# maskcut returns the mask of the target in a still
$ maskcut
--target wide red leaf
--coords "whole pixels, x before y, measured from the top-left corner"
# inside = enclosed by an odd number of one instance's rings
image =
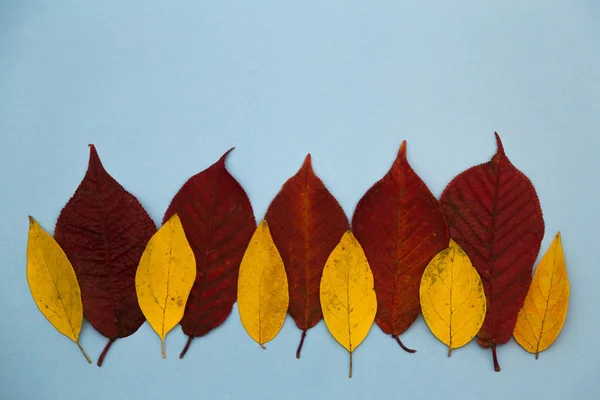
[[[135,284],[135,275],[139,260],[150,238],[156,231],[156,226],[147,213],[135,197],[124,189],[104,168],[93,145],[90,145],[90,158],[87,172],[75,193],[63,209],[57,221],[55,232],[55,238],[65,252],[73,266],[80,285],[84,315],[97,330],[110,339],[97,362],[100,367],[108,349],[116,339],[131,335],[146,321],[138,305]]]
[[[240,185],[225,168],[225,160],[229,150],[212,166],[190,178],[181,188],[171,202],[164,216],[163,224],[175,213],[179,215],[187,238],[195,256],[197,269],[195,282],[191,290],[181,324],[183,332],[189,337],[180,357],[185,355],[193,338],[205,335],[213,329],[222,324],[229,315],[237,298],[237,283],[240,264],[247,246],[256,228],[256,223],[251,205],[246,193]]]
[[[289,292],[289,313],[295,321],[298,328],[302,330],[302,336],[296,355],[298,359],[308,329],[316,325],[323,317],[319,297],[321,276],[328,257],[349,227],[348,219],[340,205],[313,171],[309,154],[298,172],[285,183],[268,208],[265,218],[269,224],[273,239],[282,257],[288,278]]]
[[[478,336],[478,343],[485,348],[491,347],[496,371],[500,371],[496,354],[496,346],[505,343],[511,338],[519,310],[522,306],[531,281],[533,265],[539,251],[544,232],[544,224],[538,196],[531,182],[524,174],[514,167],[505,154],[500,138],[496,135],[498,149],[491,161],[464,171],[452,180],[442,194],[440,202],[448,222],[450,235],[464,250],[481,276],[487,300],[487,314]]]
[[[434,256],[449,245],[448,229],[443,214],[436,199],[426,185],[411,167],[406,158],[406,141],[401,146],[397,157],[388,173],[368,190],[357,205],[352,221],[354,234],[363,247],[373,273],[378,306],[375,320],[382,330],[393,337],[404,350],[414,352],[403,345],[398,336],[411,326],[420,313],[420,301],[419,292],[421,277],[428,264]]]

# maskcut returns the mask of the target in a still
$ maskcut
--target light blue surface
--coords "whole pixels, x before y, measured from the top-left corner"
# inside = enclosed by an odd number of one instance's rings
[[[161,1],[54,1],[38,2],[0,0],[0,399],[25,399],[393,399],[424,398],[534,399],[598,398],[600,391],[598,321],[600,302],[598,252],[598,159],[600,140],[600,6],[595,1],[462,2],[384,1]],[[363,193],[388,170],[403,139],[408,141],[408,159],[437,197],[452,177],[466,168],[489,159],[495,151],[494,130],[500,133],[511,161],[531,178],[540,196],[546,224],[543,252],[559,229],[563,236],[571,284],[569,315],[559,341],[537,361],[514,341],[498,349],[502,373],[493,373],[491,354],[473,343],[446,358],[446,350],[420,318],[401,338],[418,353],[406,354],[376,326],[355,353],[353,379],[347,379],[348,354],[330,336],[322,322],[309,332],[300,361],[293,357],[301,334],[288,317],[281,334],[262,351],[244,332],[236,308],[224,325],[204,338],[195,340],[185,360],[177,359],[185,339],[178,327],[167,337],[167,360],[161,359],[159,340],[146,323],[134,336],[115,342],[102,368],[86,364],[75,345],[59,333],[40,314],[31,298],[25,275],[25,253],[29,213],[52,232],[58,214],[83,177],[87,164],[89,142],[95,144],[108,171],[139,199],[158,223],[171,198],[187,178],[210,165],[234,145],[227,167],[248,192],[258,220],[284,181],[296,172],[307,152],[312,152],[315,169],[350,216]],[[95,360],[106,342],[86,322],[80,339],[84,347]]]

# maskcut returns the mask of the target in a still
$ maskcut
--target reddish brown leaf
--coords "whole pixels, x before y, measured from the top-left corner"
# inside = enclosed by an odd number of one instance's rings
[[[193,338],[203,336],[223,323],[230,313],[237,297],[237,283],[240,264],[247,246],[256,228],[256,224],[251,204],[244,190],[225,168],[225,160],[229,150],[212,166],[190,178],[181,188],[171,202],[162,221],[166,222],[175,212],[179,215],[187,238],[195,256],[197,269],[196,278],[189,297],[181,324],[183,331],[189,338],[179,358],[185,355]]]
[[[442,194],[440,202],[448,222],[450,235],[466,252],[482,279],[487,301],[487,313],[483,325],[478,334],[478,343],[485,348],[492,347],[496,372],[500,370],[496,355],[496,346],[505,343],[511,338],[519,310],[522,306],[531,281],[533,265],[538,253],[544,233],[544,223],[537,194],[529,179],[512,165],[506,156],[499,137],[496,133],[498,150],[491,161],[471,168],[463,172],[452,180]]]
[[[299,359],[306,332],[323,318],[319,297],[321,276],[328,257],[349,227],[348,219],[340,205],[313,171],[309,154],[298,172],[285,183],[268,208],[265,218],[269,225],[273,239],[282,257],[288,278],[289,292],[289,313],[302,331],[301,341],[296,354]]]
[[[149,239],[156,231],[156,226],[135,197],[124,189],[103,167],[94,146],[90,144],[90,158],[87,172],[75,193],[63,209],[58,219],[55,230],[55,238],[65,252],[75,270],[81,289],[84,315],[97,330],[110,339],[98,361],[99,367],[108,349],[115,340],[133,334],[143,323],[145,319],[138,305],[135,286],[135,275],[139,260]]]
[[[376,322],[385,333],[393,336],[404,350],[414,352],[403,345],[398,336],[410,326],[420,313],[420,301],[419,292],[421,277],[429,262],[438,253],[449,246],[448,231],[444,217],[436,199],[418,175],[413,171],[406,158],[406,141],[401,145],[397,158],[388,173],[379,181],[369,189],[357,205],[352,221],[354,233],[363,247],[374,275],[374,280],[378,303]]]

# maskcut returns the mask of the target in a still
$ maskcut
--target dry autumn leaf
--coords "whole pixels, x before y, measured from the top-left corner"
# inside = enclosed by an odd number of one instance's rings
[[[374,288],[374,279],[366,257],[362,248],[351,231],[347,231],[330,255],[326,263],[320,285],[320,299],[326,326],[334,338],[347,349],[350,355],[349,377],[352,377],[352,356],[355,349],[360,345],[367,335],[373,323],[377,309],[377,300]]]
[[[477,336],[479,345],[484,348],[491,348],[495,371],[500,371],[496,347],[509,341],[512,336],[518,313],[522,306],[530,285],[533,266],[538,253],[544,233],[544,222],[538,197],[530,180],[512,164],[506,155],[500,138],[496,133],[497,151],[489,162],[473,167],[461,173],[452,180],[441,195],[440,203],[448,224],[450,237],[460,245],[469,257],[480,276],[486,293],[487,307],[485,320]]]
[[[30,225],[27,252],[27,278],[32,295],[40,311],[57,330],[75,342],[89,363],[92,363],[78,341],[83,319],[83,312],[80,289],[74,270],[66,255],[52,236],[42,229],[38,223],[33,218],[29,217]]]
[[[289,303],[288,282],[283,262],[271,236],[267,222],[263,220],[257,228],[251,239],[240,266],[238,284],[238,305],[241,322],[248,334],[264,349],[264,344],[272,340],[280,331],[284,323]]]
[[[319,285],[325,263],[329,255],[338,243],[342,236],[349,228],[348,220],[342,208],[313,170],[309,153],[298,172],[285,183],[270,205],[265,216],[275,243],[281,255],[289,281],[290,304],[288,312],[303,333],[295,356],[299,358],[307,331],[318,323],[323,317],[319,297]]]
[[[570,290],[560,233],[558,233],[538,265],[522,309],[519,312],[514,332],[514,338],[527,352],[534,353],[537,360],[539,353],[550,347],[559,335],[566,319]]]
[[[176,213],[166,222],[150,240],[141,258],[135,277],[136,290],[139,304],[144,315],[152,327],[160,337],[162,345],[162,357],[166,359],[165,344],[165,338],[168,332],[179,323],[183,315],[185,307],[196,273],[194,254],[187,240],[179,217]]]
[[[422,179],[417,175],[408,162],[406,152],[406,141],[404,141],[392,166],[385,176],[368,190],[358,203],[352,221],[352,229],[363,248],[373,272],[378,303],[375,321],[385,334],[391,335],[405,351],[414,353],[415,350],[407,348],[398,336],[406,331],[420,314],[419,287],[423,272],[433,257],[448,246],[448,229],[439,203]]]
[[[190,245],[194,253],[196,262],[196,279],[189,296],[181,323],[182,330],[189,337],[179,357],[184,357],[194,338],[204,336],[223,323],[230,314],[236,300],[239,266],[249,241],[256,228],[256,223],[250,202],[243,188],[226,169],[225,161],[232,148],[211,166],[188,179],[173,198],[164,216],[164,223],[174,214],[178,214]]]
[[[134,333],[144,323],[144,317],[138,304],[135,288],[135,273],[141,256],[150,238],[156,231],[156,226],[135,196],[124,189],[104,168],[94,145],[90,145],[90,154],[87,172],[76,191],[61,212],[56,224],[54,237],[66,254],[73,266],[81,289],[84,316],[96,330],[109,339],[97,362],[101,366],[108,350],[117,339],[126,337]]]
[[[450,240],[450,246],[434,257],[426,268],[421,281],[420,290],[421,309],[425,320],[433,334],[442,342],[448,346],[448,357],[452,350],[463,346],[473,339],[483,323],[486,311],[486,300],[481,280],[477,272],[466,254],[455,241]]]

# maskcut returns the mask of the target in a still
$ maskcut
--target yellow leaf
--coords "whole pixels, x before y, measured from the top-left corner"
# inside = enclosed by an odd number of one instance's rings
[[[248,334],[262,347],[277,335],[284,323],[289,303],[288,283],[283,261],[273,241],[266,221],[263,220],[258,226],[249,243],[240,266],[238,284],[238,305],[241,322]]]
[[[570,290],[560,233],[558,233],[536,268],[534,276],[523,306],[518,315],[516,325],[513,333],[516,340],[525,350],[536,355],[537,360],[539,353],[551,346],[558,336],[565,322],[568,306]]]
[[[151,237],[141,258],[136,274],[135,281],[138,300],[141,310],[153,329],[157,332],[161,340],[162,348],[162,357],[166,359],[165,346],[165,338],[168,332],[178,324],[182,318],[187,300],[196,276],[196,265],[193,252],[186,238],[180,219],[176,213]]]
[[[346,231],[338,244],[329,256],[324,268],[320,286],[320,300],[326,326],[334,338],[350,352],[350,362],[349,377],[352,377],[352,353],[366,337],[373,323],[377,309],[377,301],[375,292],[373,275],[363,250],[351,231]]]
[[[421,279],[420,292],[421,307],[424,318],[432,333],[442,342],[448,346],[448,357],[452,350],[464,346],[476,335],[483,323],[486,312],[486,300],[481,280],[479,275],[466,254],[456,242],[450,239],[450,246],[436,255],[427,266]]]
[[[89,364],[91,361],[79,343],[79,336],[83,319],[83,313],[80,289],[74,270],[66,255],[52,236],[42,229],[38,223],[31,217],[29,217],[30,224],[27,253],[27,278],[32,295],[38,307],[42,313],[57,330],[75,342],[76,342]]]

